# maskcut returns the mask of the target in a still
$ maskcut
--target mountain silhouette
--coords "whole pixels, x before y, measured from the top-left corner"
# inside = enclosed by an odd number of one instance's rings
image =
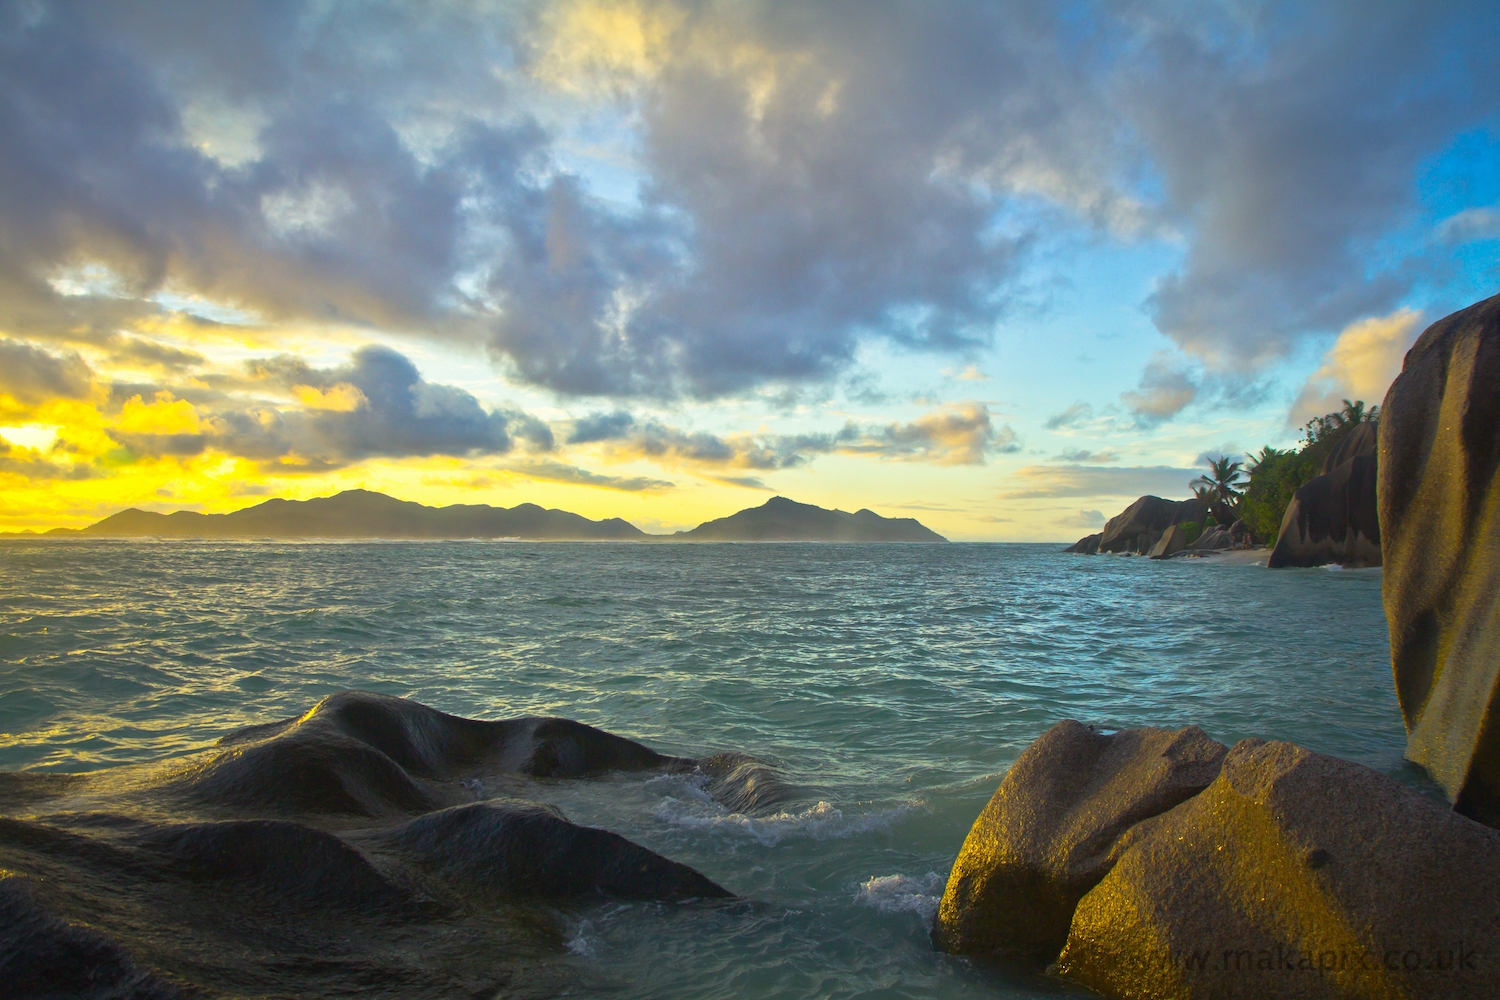
[[[274,499],[228,514],[204,514],[182,510],[167,515],[128,508],[80,531],[83,535],[203,538],[365,538],[410,539],[513,538],[562,540],[646,538],[644,533],[619,517],[597,522],[569,512],[527,504],[506,508],[483,505],[456,505],[434,508],[365,490],[348,490],[333,496],[302,501]]]
[[[688,541],[830,541],[853,542],[947,542],[946,538],[932,531],[912,518],[885,518],[867,509],[849,513],[800,503],[778,496],[759,507],[746,509],[726,517],[706,522],[693,529],[670,536],[674,539]]]

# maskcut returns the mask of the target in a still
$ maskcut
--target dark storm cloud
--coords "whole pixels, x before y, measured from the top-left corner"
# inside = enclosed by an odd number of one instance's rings
[[[1499,14],[1473,4],[1100,4],[684,3],[658,66],[617,84],[598,105],[622,109],[641,185],[638,203],[608,203],[568,171],[554,95],[529,75],[547,62],[550,6],[318,4],[287,2],[157,6],[108,3],[13,3],[0,8],[0,331],[29,338],[93,339],[158,306],[143,298],[171,285],[277,319],[325,320],[484,342],[517,377],[567,393],[625,396],[706,395],[836,375],[869,337],[935,350],[968,350],[989,338],[1028,269],[1028,250],[1061,233],[1093,231],[1117,240],[1181,239],[1182,266],[1163,276],[1148,306],[1164,334],[1214,367],[1261,362],[1299,338],[1387,307],[1422,275],[1422,265],[1380,242],[1413,221],[1416,173],[1459,132],[1494,125],[1500,100]],[[112,294],[62,295],[51,279],[88,262],[106,267],[119,287]]]
[[[50,398],[81,398],[89,393],[92,383],[92,372],[86,363],[75,354],[55,355],[34,345],[19,341],[0,339],[0,392],[8,393],[21,403],[38,403]]]
[[[518,411],[487,411],[472,394],[455,387],[426,382],[408,358],[388,348],[371,346],[358,350],[347,365],[327,369],[315,368],[296,358],[278,357],[250,363],[248,381],[295,397],[301,405],[285,407],[247,404],[225,394],[203,393],[194,402],[209,411],[200,417],[201,432],[165,435],[110,432],[117,442],[141,455],[191,456],[210,448],[291,470],[321,471],[376,457],[475,456],[508,454],[519,438],[539,452],[553,448],[551,429],[539,419]],[[154,387],[116,386],[112,396],[118,404],[132,396],[148,397]]]

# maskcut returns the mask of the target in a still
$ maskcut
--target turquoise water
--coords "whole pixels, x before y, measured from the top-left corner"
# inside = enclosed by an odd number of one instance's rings
[[[685,757],[736,749],[776,764],[801,792],[778,815],[730,815],[684,775],[545,784],[551,800],[575,820],[609,828],[701,871],[745,899],[717,908],[610,903],[571,913],[564,962],[597,994],[625,997],[1016,997],[1074,995],[1066,983],[1015,977],[932,952],[926,925],[966,831],[1019,751],[1053,722],[1070,717],[1108,727],[1197,724],[1224,743],[1250,736],[1286,739],[1419,783],[1400,755],[1405,740],[1391,681],[1378,571],[1268,570],[1258,566],[1063,555],[1055,545],[683,545],[486,542],[307,544],[201,542],[11,541],[0,543],[0,769],[89,770],[197,752],[233,728],[299,714],[330,691],[358,688],[409,697],[451,713],[488,719],[538,713],[571,717]]]

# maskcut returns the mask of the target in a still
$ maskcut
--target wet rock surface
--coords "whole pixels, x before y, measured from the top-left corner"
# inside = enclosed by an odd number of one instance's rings
[[[1500,358],[1500,299],[1497,295],[1429,326],[1413,347],[1382,405],[1379,468],[1379,513],[1384,564],[1383,591],[1398,696],[1409,735],[1407,757],[1426,768],[1446,790],[1458,811],[1492,825],[1500,825]]]
[[[772,772],[723,773],[570,720],[529,718],[490,722],[453,717],[405,699],[348,691],[326,699],[299,718],[236,731],[203,755],[157,766],[130,766],[86,775],[0,774],[0,979],[5,997],[149,998],[314,995],[407,996],[546,996],[579,986],[561,963],[561,910],[609,898],[690,902],[731,896],[706,876],[607,831],[576,825],[555,808],[528,800],[540,781],[583,779],[619,772],[703,772],[709,793],[752,807],[771,793]]]

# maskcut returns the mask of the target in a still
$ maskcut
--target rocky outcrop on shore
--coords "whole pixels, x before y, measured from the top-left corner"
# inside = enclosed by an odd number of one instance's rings
[[[578,824],[536,798],[552,782],[590,780],[621,772],[702,773],[706,790],[748,812],[772,807],[788,790],[766,767],[740,754],[699,761],[659,754],[642,744],[570,720],[532,717],[488,722],[452,716],[402,698],[345,691],[324,699],[301,717],[231,732],[207,753],[158,765],[126,766],[82,776],[0,771],[0,971],[5,995],[168,998],[255,995],[343,995],[365,991],[372,982],[393,995],[455,997],[578,993],[555,967],[564,932],[552,907],[614,898],[673,901],[728,899],[730,892],[699,872],[608,831]]]
[[[1409,734],[1407,757],[1424,767],[1445,789],[1459,812],[1500,826],[1500,579],[1500,295],[1444,318],[1427,329],[1412,347],[1382,406],[1379,469],[1379,514],[1384,562],[1383,590],[1398,697]]]
[[[1182,501],[1173,501],[1150,495],[1140,498],[1107,522],[1102,532],[1086,536],[1063,551],[1076,554],[1120,553],[1144,555],[1159,559],[1170,558],[1186,551],[1212,551],[1232,548],[1244,541],[1246,530],[1231,508],[1223,502],[1194,498]],[[1186,526],[1195,524],[1204,530],[1190,541]],[[1211,516],[1215,523],[1204,528]]]
[[[1227,525],[1236,519],[1232,509],[1220,502],[1197,498],[1181,501],[1173,501],[1150,495],[1140,498],[1107,522],[1102,532],[1085,537],[1064,551],[1081,554],[1118,553],[1151,554],[1172,527],[1192,523],[1203,525],[1211,514],[1220,525]],[[1180,548],[1189,547],[1184,534]]]
[[[1321,473],[1297,489],[1286,511],[1267,567],[1309,567],[1335,563],[1350,567],[1380,566],[1382,562],[1380,521],[1377,508],[1378,442],[1378,421],[1360,423],[1326,456]]]
[[[1437,998],[1500,996],[1500,834],[1374,771],[1289,744],[1246,739],[1227,752],[1194,728],[1129,730],[1107,735],[1064,721],[1022,754],[971,832],[947,885],[933,937],[939,946],[963,954],[1017,959],[1032,967],[1055,959],[1056,971],[1109,997],[1241,998],[1260,1000],[1368,997]]]

